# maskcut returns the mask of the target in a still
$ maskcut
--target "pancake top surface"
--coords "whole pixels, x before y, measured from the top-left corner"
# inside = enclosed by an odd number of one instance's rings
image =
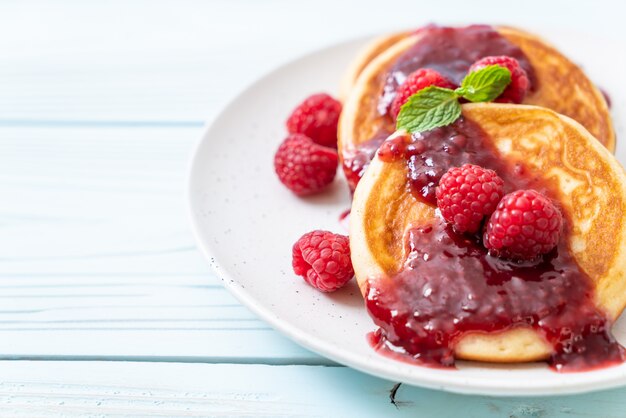
[[[420,30],[413,39],[419,39],[398,56],[385,69],[384,81],[381,97],[378,104],[378,110],[380,114],[386,114],[389,106],[393,100],[397,89],[411,73],[420,68],[427,68],[435,70],[458,86],[473,63],[486,56],[507,56],[517,59],[521,66],[526,72],[531,82],[531,87],[535,90],[538,84],[533,67],[522,50],[490,26],[484,25],[473,25],[459,28],[433,26]]]
[[[367,65],[360,61],[361,70],[348,94],[340,123],[339,138],[344,159],[350,158],[355,148],[375,137],[383,137],[393,132],[395,123],[387,114],[387,108],[393,99],[396,87],[403,81],[407,74],[421,67],[434,68],[456,81],[466,72],[473,60],[488,55],[510,55],[517,58],[530,75],[532,86],[523,103],[547,107],[576,120],[584,126],[603,144],[612,151],[615,145],[615,137],[607,104],[601,93],[579,68],[557,50],[538,37],[516,29],[505,27],[491,28],[487,26],[479,25],[463,28],[447,28],[429,27],[399,39],[391,46],[371,60]]]
[[[496,168],[501,176],[512,180],[521,166],[528,185],[541,187],[543,192],[560,203],[567,225],[561,249],[569,252],[576,267],[591,279],[589,285],[597,298],[593,301],[613,319],[617,317],[626,303],[626,237],[624,221],[626,210],[626,196],[624,172],[612,155],[600,145],[577,123],[546,109],[513,105],[473,104],[463,106],[463,118],[479,126],[485,134],[486,146],[499,162]],[[376,158],[355,193],[351,229],[353,260],[358,281],[364,291],[379,278],[393,276],[403,269],[409,254],[416,254],[407,247],[407,231],[416,226],[431,224],[436,219],[433,207],[416,198],[407,187],[407,165],[405,161],[383,162]],[[507,331],[497,337],[497,343],[488,335],[463,338],[457,345],[457,356],[464,358],[495,361],[524,361],[543,358],[551,352],[544,340],[527,334],[511,333]]]

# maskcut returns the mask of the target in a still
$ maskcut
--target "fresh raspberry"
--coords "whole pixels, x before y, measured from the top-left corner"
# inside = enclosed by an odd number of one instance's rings
[[[470,67],[469,72],[483,68],[490,65],[498,65],[507,68],[511,73],[511,82],[499,97],[494,100],[495,102],[506,103],[521,103],[530,87],[530,82],[527,73],[520,65],[517,59],[507,56],[488,56],[477,61]]]
[[[483,241],[486,248],[490,250],[491,254],[513,259],[524,260],[531,260],[541,255],[549,252],[557,245],[562,227],[563,221],[560,211],[548,198],[534,190],[519,190],[504,196],[491,216],[486,226]]]
[[[292,264],[295,274],[302,276],[307,283],[323,292],[332,292],[344,286],[354,275],[350,256],[349,237],[322,230],[316,230],[305,234],[294,244],[292,251]]]
[[[441,178],[436,191],[437,205],[444,219],[452,224],[456,231],[473,233],[478,231],[484,217],[490,215],[495,209],[504,194],[503,188],[504,182],[493,170],[485,169],[479,166],[466,164],[461,167],[454,167],[448,170]]]
[[[282,143],[275,154],[274,163],[275,170],[281,182],[297,195],[302,196],[313,194],[320,191],[332,182],[336,174],[338,159],[337,152],[333,149],[316,144],[309,138],[301,134],[291,134]]]
[[[431,69],[423,68],[417,70],[410,74],[402,84],[397,88],[395,97],[391,105],[391,114],[395,119],[400,111],[402,105],[404,105],[410,97],[426,87],[435,86],[452,89],[456,88],[456,85],[436,71]]]
[[[306,99],[295,108],[287,120],[286,125],[289,133],[300,133],[305,135],[312,139],[315,143],[333,148],[337,148],[337,129],[339,117],[342,109],[341,103],[327,94],[321,93],[312,95]]]

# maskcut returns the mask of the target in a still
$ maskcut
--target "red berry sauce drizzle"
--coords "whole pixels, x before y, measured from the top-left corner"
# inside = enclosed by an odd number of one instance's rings
[[[344,211],[339,215],[339,223],[342,228],[343,229],[347,232],[349,232],[349,224],[351,211],[352,210],[348,209]]]
[[[343,152],[343,168],[351,191],[354,192],[358,183],[372,160],[375,156],[378,149],[383,142],[389,137],[390,132],[384,129],[380,131],[369,140],[360,144],[356,149]]]
[[[367,309],[379,328],[371,337],[371,342],[378,350],[396,357],[401,356],[428,366],[454,366],[454,344],[467,332],[497,332],[527,325],[539,331],[554,348],[549,362],[552,368],[559,371],[576,371],[608,366],[624,361],[625,352],[610,333],[612,323],[594,304],[594,287],[592,281],[578,266],[566,245],[567,219],[559,246],[536,262],[512,262],[490,256],[482,244],[480,235],[458,235],[440,219],[430,224],[410,229],[405,239],[409,254],[402,270],[390,277],[370,281],[366,296]],[[396,137],[384,142],[377,154],[385,161],[406,161],[410,189],[416,198],[431,205],[435,204],[434,190],[440,178],[450,167],[471,163],[495,170],[504,180],[507,193],[513,190],[533,188],[541,192],[547,190],[547,186],[524,170],[522,165],[500,159],[485,140],[485,133],[475,124],[462,118],[451,125],[423,133]]]
[[[377,105],[379,114],[388,119],[385,127],[370,140],[360,144],[356,149],[343,153],[344,171],[353,190],[373,157],[377,148],[394,130],[395,123],[389,115],[390,106],[393,101],[397,87],[402,84],[409,74],[421,68],[434,69],[453,82],[459,84],[475,61],[486,56],[506,55],[516,58],[527,73],[531,84],[531,91],[536,85],[536,79],[532,67],[520,48],[510,42],[490,26],[484,25],[475,25],[459,28],[441,27],[430,25],[420,30],[421,39],[398,58],[385,77],[383,92]]]
[[[606,103],[608,108],[611,109],[612,107],[612,102],[611,97],[607,91],[603,88],[599,88],[600,92],[601,92],[604,99]]]

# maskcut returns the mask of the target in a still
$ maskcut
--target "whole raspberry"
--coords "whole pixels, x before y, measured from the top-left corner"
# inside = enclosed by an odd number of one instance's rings
[[[286,125],[289,133],[298,133],[306,135],[316,143],[333,148],[337,148],[337,129],[339,117],[342,109],[341,103],[327,94],[322,93],[312,95],[306,99],[295,108],[287,120]]]
[[[292,251],[292,264],[294,272],[298,275],[303,277],[305,281],[322,292],[332,292],[344,286],[354,275],[350,256],[349,237],[322,230],[316,230],[305,234],[294,244]]]
[[[495,102],[506,103],[521,103],[530,87],[530,82],[527,73],[520,65],[517,59],[507,56],[488,56],[477,61],[470,67],[469,72],[471,72],[485,67],[491,65],[498,65],[507,68],[511,73],[511,82],[509,85],[499,97],[494,100]]]
[[[496,208],[504,193],[503,189],[504,181],[492,170],[486,169],[475,165],[467,164],[460,167],[454,167],[448,170],[441,178],[436,191],[437,205],[444,219],[452,224],[456,231],[473,233],[478,231],[484,217],[490,215]]]
[[[275,154],[274,163],[275,170],[281,182],[297,195],[302,196],[313,194],[319,192],[332,182],[336,174],[338,162],[338,156],[336,150],[316,144],[307,137],[300,134],[292,134],[287,137],[280,146]]]
[[[486,225],[483,242],[491,254],[507,258],[522,260],[531,260],[549,252],[557,245],[562,227],[563,221],[560,211],[548,198],[534,190],[518,190],[503,197]]]
[[[402,84],[397,88],[395,97],[391,105],[391,116],[395,119],[399,113],[401,108],[412,95],[429,86],[435,86],[452,89],[456,88],[456,85],[436,71],[431,69],[423,68],[417,70],[410,74]]]

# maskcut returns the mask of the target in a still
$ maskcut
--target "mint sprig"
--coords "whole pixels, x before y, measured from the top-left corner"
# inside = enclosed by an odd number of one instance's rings
[[[409,97],[406,103],[402,106],[397,118],[396,128],[412,133],[422,132],[453,123],[461,114],[461,106],[458,100],[461,97],[472,102],[486,102],[494,100],[504,91],[511,81],[511,73],[507,68],[497,65],[490,65],[468,74],[463,80],[460,87],[455,90],[433,86],[428,87]]]
[[[457,95],[454,90],[434,86],[430,86],[409,97],[408,101],[402,106],[397,119],[397,127],[405,130],[409,132],[420,132],[432,129],[438,126],[444,126],[452,123],[461,115],[461,108]]]
[[[486,102],[491,101],[498,97],[504,91],[511,81],[511,73],[507,68],[497,65],[491,65],[476,71],[470,72],[463,80],[460,87],[455,90],[457,94],[466,99],[473,102]]]

